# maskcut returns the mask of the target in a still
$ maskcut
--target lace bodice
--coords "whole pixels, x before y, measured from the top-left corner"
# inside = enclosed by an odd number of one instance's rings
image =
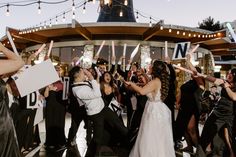
[[[159,89],[154,97],[153,93],[148,93],[147,96],[149,101],[160,101],[161,99],[161,93]]]

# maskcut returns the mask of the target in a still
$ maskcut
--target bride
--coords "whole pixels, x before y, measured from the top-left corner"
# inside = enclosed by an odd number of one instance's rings
[[[149,70],[149,74],[152,74],[153,80],[149,82],[146,86],[142,87],[137,86],[135,83],[129,82],[124,82],[129,86],[140,94],[143,95],[147,95],[148,98],[142,118],[140,127],[137,139],[134,146],[131,151],[128,157],[175,157],[174,146],[172,134],[171,116],[171,112],[167,106],[162,102],[166,97],[168,93],[169,76],[166,65],[161,61],[155,60]]]

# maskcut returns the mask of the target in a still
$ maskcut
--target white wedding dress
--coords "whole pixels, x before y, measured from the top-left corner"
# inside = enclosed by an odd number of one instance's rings
[[[171,112],[167,106],[161,101],[160,97],[161,95],[159,90],[154,98],[152,93],[147,94],[148,98],[142,118],[140,127],[136,141],[129,155],[129,157],[175,157],[174,145],[173,140],[172,130],[171,119]]]

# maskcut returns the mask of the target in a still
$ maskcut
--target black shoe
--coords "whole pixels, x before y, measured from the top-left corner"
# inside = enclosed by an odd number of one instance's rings
[[[181,149],[178,149],[182,152],[186,152],[190,154],[193,154],[193,147],[191,146],[187,146]]]
[[[66,149],[66,145],[60,145],[56,147],[55,150],[55,151],[59,152],[57,151],[61,151]]]
[[[183,145],[181,141],[176,141],[175,144],[174,148],[175,146],[175,150],[179,150],[179,149],[183,148]]]

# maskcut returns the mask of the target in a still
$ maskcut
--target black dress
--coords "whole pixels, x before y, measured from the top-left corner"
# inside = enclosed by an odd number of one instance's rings
[[[4,81],[0,79],[0,157],[20,157],[20,152],[18,147],[16,135],[15,130],[12,119],[9,113],[8,103],[8,99],[7,92],[5,87],[5,83]]]
[[[181,91],[180,107],[178,115],[175,123],[174,134],[175,141],[179,140],[183,137],[188,125],[190,118],[191,120],[192,115],[194,115],[197,122],[198,122],[199,116],[199,112],[196,100],[194,94],[197,90],[199,88],[197,82],[194,80],[190,80],[183,84],[180,89]],[[198,123],[195,124],[198,125]],[[196,128],[198,128],[197,125]]]
[[[52,146],[59,147],[64,146],[66,142],[65,135],[65,130],[64,132],[65,124],[65,117],[66,109],[65,104],[62,99],[62,90],[58,90],[60,91],[51,91],[50,90],[49,95],[46,99],[46,112],[45,116],[46,122],[46,146]]]
[[[204,152],[209,143],[211,143],[216,134],[220,134],[218,133],[225,130],[222,129],[226,128],[228,131],[228,136],[230,143],[234,150],[235,145],[232,144],[234,141],[232,137],[232,130],[234,115],[234,109],[235,103],[228,95],[225,89],[223,88],[221,92],[221,97],[219,101],[216,104],[208,118],[205,123],[201,136],[200,140],[200,144],[197,150],[197,156],[200,157],[205,156],[205,152]],[[226,137],[220,137],[224,139]],[[234,91],[235,91],[235,89],[231,89]]]

